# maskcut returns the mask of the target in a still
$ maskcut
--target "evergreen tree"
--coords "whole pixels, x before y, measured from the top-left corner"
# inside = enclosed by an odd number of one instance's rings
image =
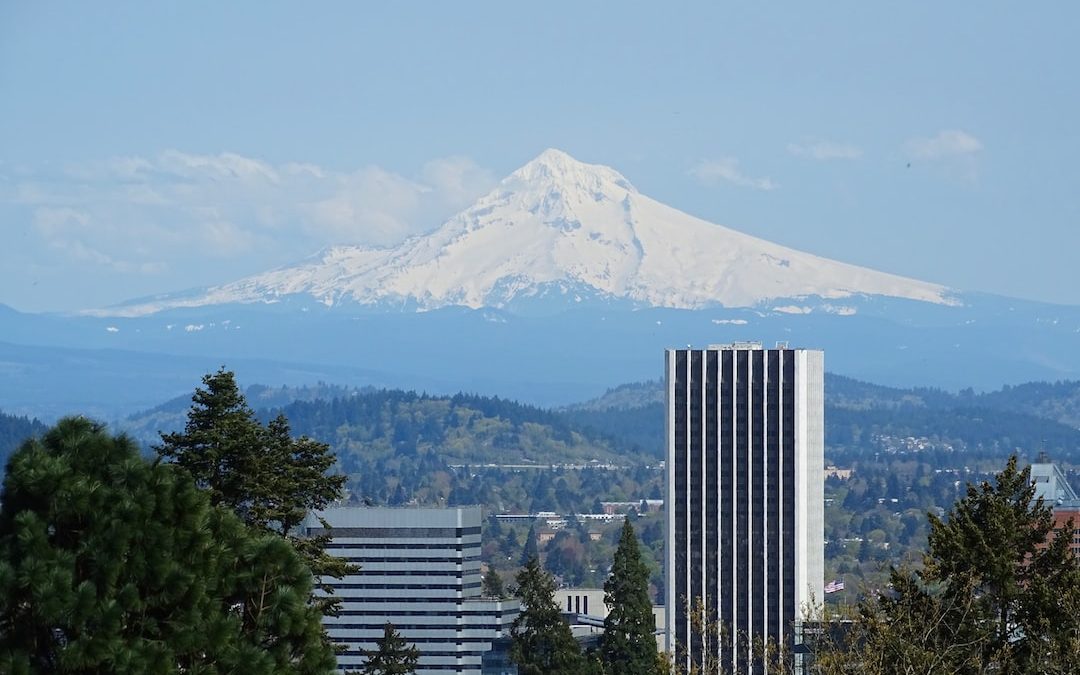
[[[605,603],[610,609],[604,623],[604,630],[600,644],[600,653],[605,672],[622,675],[657,675],[657,651],[654,633],[655,623],[648,591],[649,571],[641,558],[638,540],[630,521],[625,520],[610,576],[605,583]]]
[[[207,496],[177,467],[145,461],[129,438],[109,436],[99,425],[82,418],[62,420],[39,440],[28,441],[10,458],[0,500],[0,673],[211,673],[242,672],[263,675],[282,673],[327,673],[335,667],[334,652],[323,641],[319,613],[307,603],[313,583],[306,565],[285,541],[248,528],[231,512],[211,506]]]
[[[352,569],[344,559],[330,555],[324,550],[329,537],[300,537],[298,529],[309,512],[323,508],[340,497],[345,476],[328,474],[335,461],[327,445],[305,437],[292,439],[288,420],[283,415],[271,420],[267,426],[260,424],[238,387],[233,373],[223,368],[202,378],[204,388],[196,388],[184,432],[162,434],[158,453],[188,471],[199,486],[207,490],[212,504],[233,510],[246,524],[287,539],[303,557],[320,584],[321,594],[310,599],[326,614],[335,614],[339,601],[331,597],[332,588],[322,580],[328,577],[340,579]]]
[[[387,621],[384,627],[384,636],[377,641],[377,649],[363,652],[368,659],[360,672],[364,675],[408,675],[415,672],[419,656],[419,650],[414,646],[409,646],[401,635],[397,633],[393,625]]]
[[[482,580],[483,593],[486,596],[494,598],[504,598],[506,594],[504,584],[502,579],[494,567],[489,567]]]
[[[578,675],[588,668],[578,643],[574,638],[568,625],[562,620],[559,609],[554,600],[555,584],[552,576],[542,569],[538,558],[533,556],[516,577],[518,586],[517,593],[523,605],[520,613],[513,623],[511,631],[513,642],[511,649],[511,659],[517,664],[520,675]]]
[[[1018,470],[1015,455],[994,481],[970,486],[945,519],[930,516],[930,535],[921,570],[892,569],[890,590],[862,604],[847,647],[824,649],[818,660],[823,673],[850,672],[854,663],[862,673],[1073,673],[1080,662],[1080,567],[1069,552],[1072,526],[1050,536],[1054,529],[1051,509],[1035,498],[1029,469]]]
[[[1068,550],[1072,529],[1055,534],[1051,546],[1044,546],[1053,531],[1052,509],[1034,498],[1035,487],[1030,478],[1030,468],[1018,472],[1015,454],[993,484],[968,485],[967,494],[955,505],[945,521],[930,515],[929,548],[920,577],[925,584],[942,584],[944,602],[973,608],[975,622],[991,630],[980,646],[983,663],[992,664],[999,654],[1008,654],[1008,659],[1023,672],[1046,672],[1053,665],[1044,661],[1048,654],[1077,649],[1068,641],[1080,632],[1080,602],[1080,569]]]
[[[530,526],[521,555],[519,565],[526,566],[531,559],[539,557],[538,538],[535,521]]]

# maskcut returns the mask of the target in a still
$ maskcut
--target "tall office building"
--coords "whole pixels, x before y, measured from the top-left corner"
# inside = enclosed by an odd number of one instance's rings
[[[700,598],[707,613],[729,634],[771,639],[794,648],[795,624],[812,598],[820,601],[823,596],[823,352],[814,350],[780,348],[764,350],[759,343],[738,343],[699,349],[673,349],[666,352],[667,417],[666,492],[667,534],[666,564],[667,646],[674,655],[701,653],[700,637],[694,634],[685,608]],[[719,647],[722,663],[743,667],[750,665],[744,651],[728,642]]]
[[[519,601],[481,597],[481,510],[479,506],[451,508],[331,508],[308,520],[308,535],[330,534],[329,552],[359,565],[359,571],[340,580],[331,580],[335,595],[343,600],[340,615],[323,619],[331,640],[347,647],[338,657],[338,669],[355,671],[366,661],[362,650],[373,650],[389,621],[407,642],[416,646],[420,653],[417,675],[480,674],[482,656],[496,639],[510,635],[510,625],[519,612]],[[327,531],[318,521],[319,515],[331,526]]]

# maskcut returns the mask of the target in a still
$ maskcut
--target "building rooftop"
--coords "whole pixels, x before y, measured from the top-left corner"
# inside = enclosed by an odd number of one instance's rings
[[[1060,501],[1079,500],[1080,496],[1073,490],[1064,474],[1056,464],[1049,462],[1038,462],[1031,465],[1030,479],[1035,486],[1035,498],[1042,498],[1045,503],[1052,505]]]

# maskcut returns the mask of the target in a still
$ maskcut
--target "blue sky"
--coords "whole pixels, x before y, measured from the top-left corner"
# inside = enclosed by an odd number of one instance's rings
[[[291,262],[334,242],[388,244],[435,226],[548,146],[586,161],[612,165],[652,197],[709,220],[816,254],[952,286],[1053,302],[1080,304],[1080,167],[1077,5],[1060,1],[1027,12],[1005,3],[759,3],[274,3],[6,2],[0,11],[0,302],[28,311],[77,309],[223,281]]]

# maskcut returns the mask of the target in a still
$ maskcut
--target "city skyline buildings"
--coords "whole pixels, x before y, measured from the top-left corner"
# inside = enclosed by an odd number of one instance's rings
[[[688,611],[700,597],[703,610],[729,635],[771,639],[783,647],[794,647],[795,625],[809,605],[823,596],[823,432],[824,386],[823,351],[778,346],[773,350],[750,342],[666,350],[666,462],[667,546],[665,554],[665,603],[667,607],[667,648],[680,662],[702,652],[702,637],[695,634]],[[747,665],[745,653],[729,640],[717,648],[726,666]]]

